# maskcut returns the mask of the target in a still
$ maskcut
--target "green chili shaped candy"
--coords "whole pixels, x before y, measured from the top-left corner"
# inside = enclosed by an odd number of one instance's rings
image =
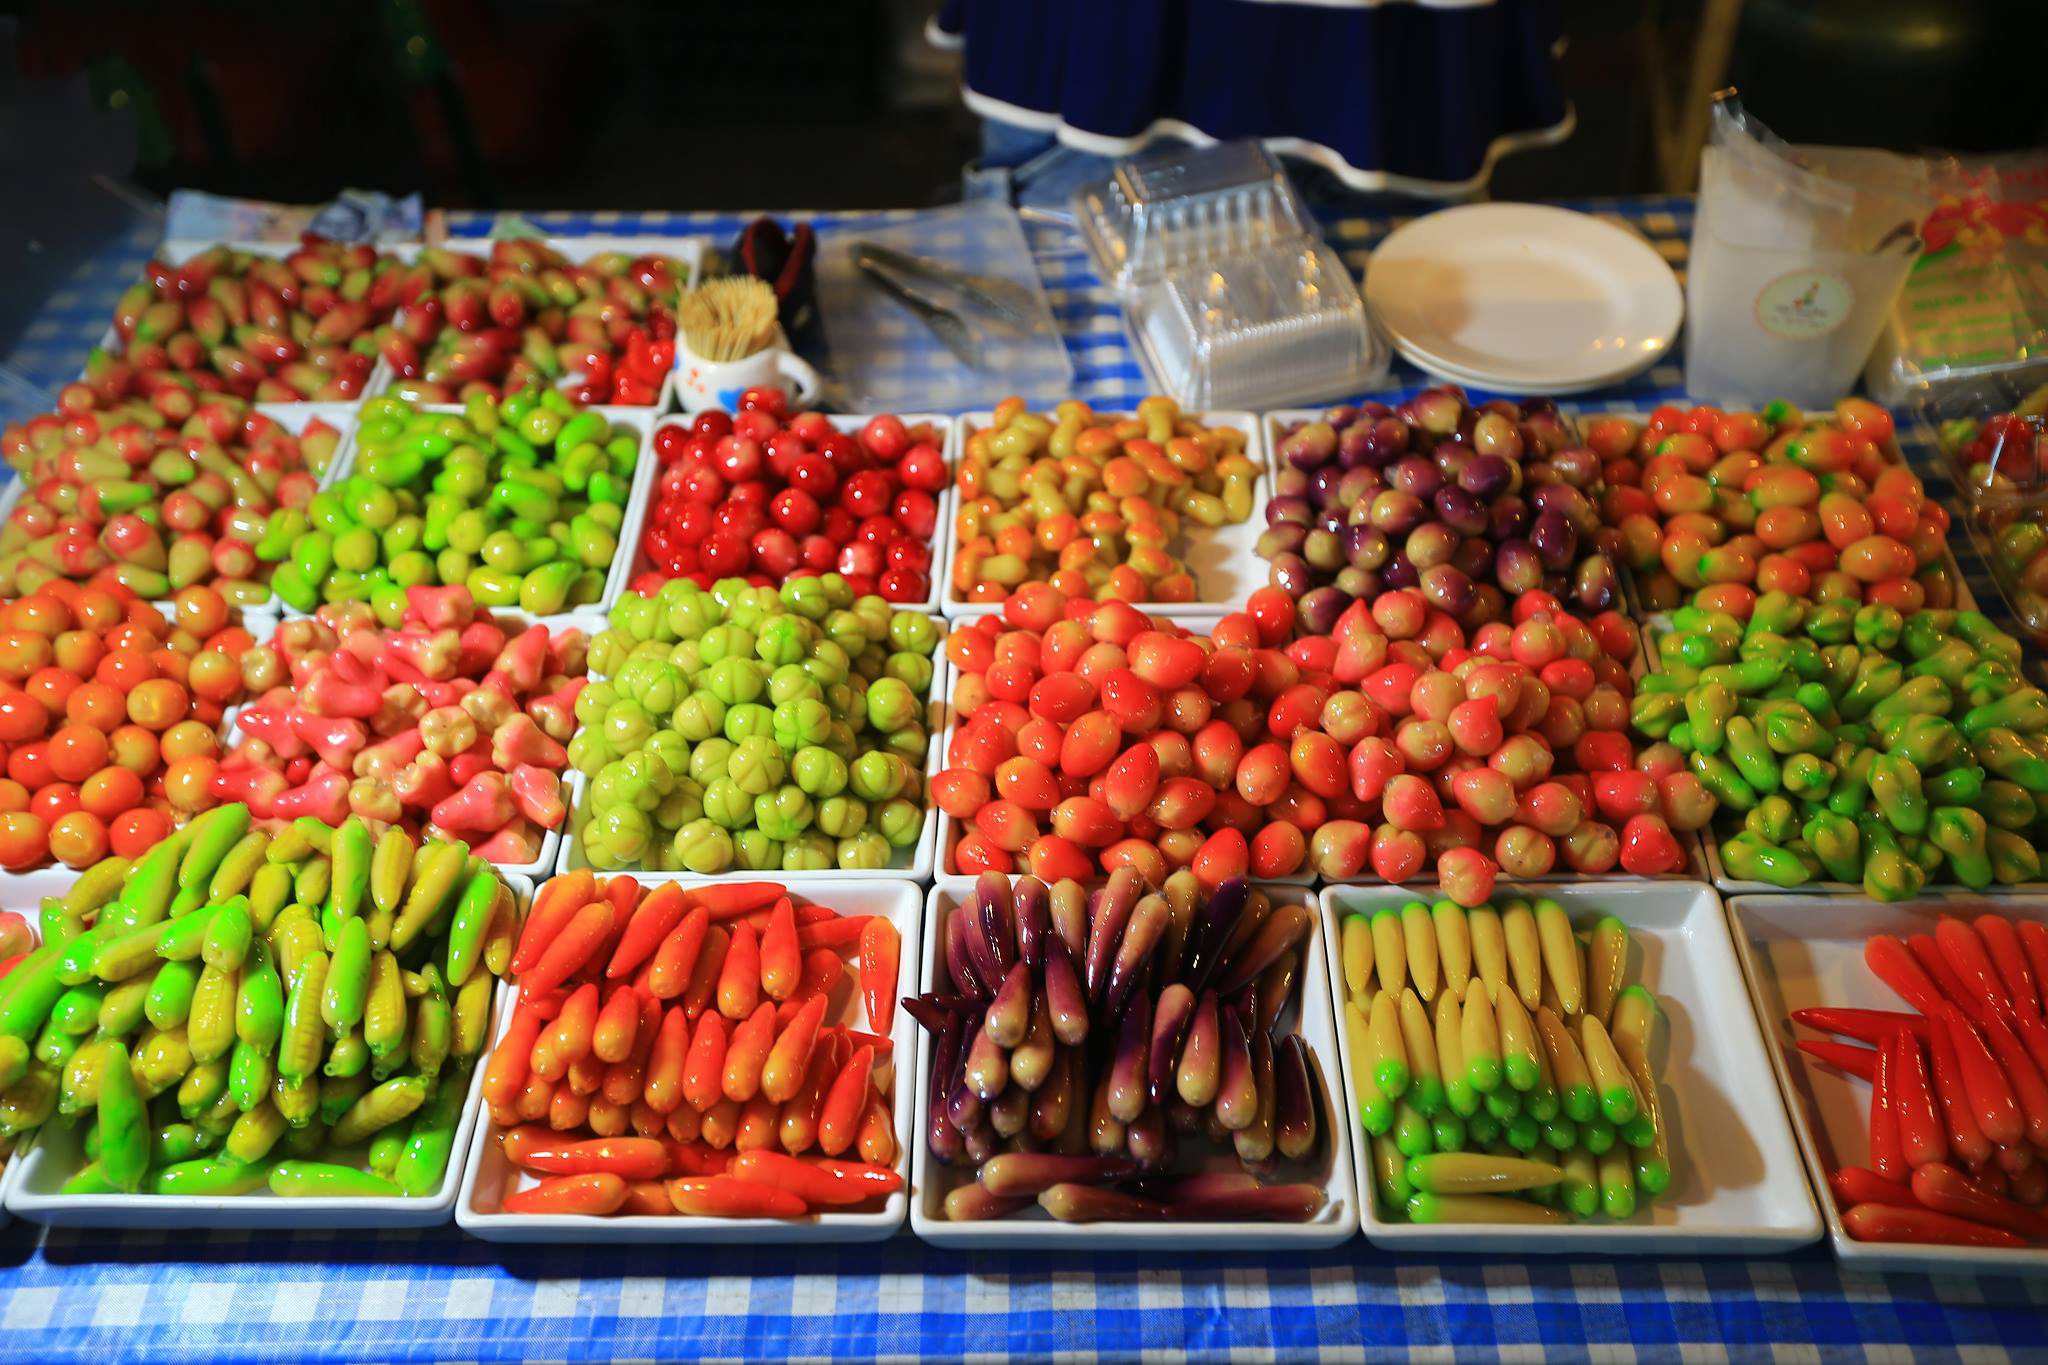
[[[1905,619],[1897,609],[1879,604],[1866,604],[1856,611],[1853,620],[1853,635],[1859,645],[1888,650],[1898,643]]]
[[[1802,828],[1802,837],[1820,860],[1829,878],[1836,881],[1855,882],[1861,879],[1863,866],[1860,835],[1855,823],[1844,817],[1823,811],[1812,816]]]
[[[1747,783],[1759,792],[1776,792],[1782,784],[1778,770],[1778,756],[1771,752],[1749,716],[1729,716],[1729,729],[1724,733],[1731,763]]]
[[[98,1078],[97,1119],[101,1167],[108,1180],[120,1190],[138,1192],[148,1171],[150,1134],[145,1106],[133,1080],[128,1051],[117,1040],[101,1044],[104,1051]]]
[[[1974,806],[1982,795],[1985,784],[1984,769],[1974,766],[1960,766],[1947,768],[1930,776],[1923,776],[1923,791],[1931,804]]]
[[[1838,713],[1847,721],[1860,721],[1867,717],[1878,705],[1901,692],[1905,684],[1902,667],[1895,662],[1878,656],[1865,656],[1858,665],[1855,678],[1837,701]],[[1933,682],[1938,689],[1942,686],[1937,680],[1914,680]]]
[[[1869,775],[1871,766],[1877,756],[1874,750],[1864,748],[1857,751],[1846,764],[1840,764],[1840,773],[1826,799],[1827,807],[1834,813],[1852,818],[1859,816],[1866,810],[1869,797]]]
[[[1870,764],[1870,786],[1872,799],[1879,811],[1896,831],[1906,834],[1920,834],[1927,828],[1928,810],[1918,768],[1907,759],[1889,754],[1878,754]]]
[[[1962,750],[1963,739],[1955,726],[1945,719],[1928,715],[1916,714],[1893,719],[1881,728],[1880,737],[1888,753],[1908,759],[1924,772],[1937,770],[1951,763]]]
[[[463,1067],[442,1078],[434,1096],[414,1116],[411,1130],[391,1177],[404,1194],[417,1197],[432,1193],[439,1186],[452,1155],[455,1132],[469,1085],[468,1067]]]
[[[272,1192],[284,1197],[396,1197],[402,1193],[395,1184],[371,1173],[335,1163],[294,1160],[279,1161],[269,1170],[268,1183]]]
[[[1946,857],[1956,880],[1974,889],[1981,889],[1990,885],[1994,879],[1993,867],[1989,856],[1987,823],[1980,813],[1966,808],[1944,806],[1933,809],[1929,823],[1928,838]]]
[[[1763,717],[1762,734],[1767,745],[1774,752],[1781,755],[1818,752],[1826,743],[1826,736],[1811,714],[1795,702],[1771,703],[1773,709]]]
[[[1731,875],[1739,879],[1761,881],[1781,887],[1796,887],[1812,880],[1809,871],[1794,853],[1745,833],[1724,841],[1721,847],[1721,856]]]
[[[1704,682],[1687,693],[1685,700],[1686,721],[1690,725],[1695,752],[1715,755],[1722,747],[1726,722],[1736,711],[1737,699],[1735,693],[1723,683]]]
[[[1987,847],[1995,880],[2004,885],[2013,885],[2037,881],[2041,874],[2039,854],[2024,837],[2009,830],[1993,828],[1988,832]]]
[[[1947,638],[1938,648],[1915,661],[1907,672],[1914,678],[1927,677],[1937,679],[1953,689],[1962,687],[1966,676],[1979,661],[1979,653],[1964,641]]]
[[[151,1173],[146,1184],[150,1194],[192,1197],[221,1197],[239,1195],[261,1187],[267,1182],[270,1166],[265,1162],[247,1163],[224,1157],[202,1157],[165,1166]]]
[[[1974,749],[1979,761],[1992,772],[2015,783],[2031,794],[2048,794],[2048,756],[2044,756],[2040,745],[2007,728],[1990,728],[1974,738]]]
[[[1883,820],[1873,815],[1864,817],[1857,825],[1866,849],[1863,879],[1864,892],[1872,898],[1883,901],[1897,901],[1911,898],[1919,893],[1925,882],[1925,871],[1905,853],[1892,830]]]
[[[1791,803],[1782,796],[1770,795],[1761,798],[1756,806],[1745,814],[1744,827],[1768,843],[1782,844],[1794,836],[1797,828],[1797,813]]]
[[[1736,811],[1747,811],[1756,804],[1757,797],[1755,792],[1730,763],[1716,755],[1693,753],[1688,762],[1696,777],[1726,806]]]
[[[1893,715],[1946,715],[1953,709],[1954,697],[1947,684],[1936,678],[1922,677],[1905,681],[1887,694],[1880,696],[1869,709],[1868,718],[1874,725]],[[1890,674],[1896,665],[1890,668],[1873,670],[1873,675]]]
[[[1961,729],[1966,736],[1976,739],[1992,728],[2002,728],[2025,734],[2037,734],[2048,727],[2048,696],[2034,688],[2025,688],[1987,704],[1972,707],[1962,716]]]
[[[1836,775],[1835,765],[1812,754],[1793,754],[1785,759],[1780,774],[1784,790],[1801,799],[1811,801],[1825,801]]]

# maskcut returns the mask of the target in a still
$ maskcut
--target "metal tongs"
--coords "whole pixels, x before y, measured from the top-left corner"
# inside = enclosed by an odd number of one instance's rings
[[[960,362],[975,370],[985,370],[982,352],[985,328],[990,325],[1021,335],[1031,330],[1031,300],[1027,291],[1008,281],[983,277],[864,239],[851,244],[853,265],[872,283],[909,307]]]

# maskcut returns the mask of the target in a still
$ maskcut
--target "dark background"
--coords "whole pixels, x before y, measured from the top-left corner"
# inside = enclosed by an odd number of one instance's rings
[[[40,176],[82,167],[123,176],[159,196],[178,185],[291,202],[321,201],[342,185],[424,193],[429,206],[665,208],[917,205],[954,198],[960,164],[975,151],[976,125],[957,103],[951,60],[920,41],[927,0],[617,0],[595,5],[532,0],[363,0],[357,4],[75,3],[0,4],[0,118],[11,124],[14,170],[32,159]],[[1729,72],[1754,112],[1791,140],[1979,150],[2034,145],[2048,136],[2042,64],[2048,49],[2048,0],[1748,0]],[[1492,186],[1496,197],[1588,196],[1660,189],[1649,125],[1651,91],[1684,86],[1699,0],[1559,0],[1571,42],[1561,67],[1580,125],[1567,144],[1502,162]],[[1299,72],[1247,73],[1248,79],[1303,79]],[[19,152],[26,132],[42,154]]]

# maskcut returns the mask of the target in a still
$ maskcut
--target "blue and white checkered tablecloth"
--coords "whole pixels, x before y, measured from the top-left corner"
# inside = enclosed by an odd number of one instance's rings
[[[2048,1280],[1844,1272],[1822,1248],[1785,1258],[1563,1260],[1385,1254],[1361,1240],[1317,1254],[964,1254],[932,1250],[907,1237],[862,1247],[682,1248],[488,1245],[453,1232],[277,1235],[50,1232],[19,1223],[0,1231],[0,1361],[104,1360],[125,1354],[155,1361],[574,1360],[684,1359],[865,1361],[915,1356],[1094,1359],[1389,1359],[1882,1361],[1905,1357],[1960,1361],[2048,1360]],[[1146,386],[1108,294],[1064,231],[1034,225],[1029,232],[1076,369],[1075,393],[1104,408],[1134,404]],[[135,241],[79,272],[31,334],[35,356],[8,359],[52,390],[75,373],[149,246]],[[751,214],[540,214],[528,217],[549,233],[699,235],[727,245]],[[1636,226],[1682,271],[1692,216],[1687,198],[1580,204]],[[1577,407],[1641,409],[1681,394],[1682,370],[1676,355],[1665,365]],[[1342,218],[1324,224],[1330,240],[1355,270],[1392,222]],[[1997,601],[1966,538],[1954,542],[1981,600]],[[1953,492],[1921,451],[1915,461],[1938,496]],[[451,215],[455,232],[487,232],[486,218]],[[818,215],[820,228],[868,220]]]

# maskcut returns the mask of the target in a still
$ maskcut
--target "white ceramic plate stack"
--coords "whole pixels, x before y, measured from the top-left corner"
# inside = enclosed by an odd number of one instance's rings
[[[1369,312],[1403,357],[1431,374],[1485,390],[1519,394],[1566,394],[1617,383],[1667,356],[1677,336],[1685,305],[1674,271],[1641,236],[1600,218],[1552,206],[1502,203],[1455,206],[1411,221],[1392,232],[1371,256],[1363,289]]]
[[[892,1116],[899,1144],[896,1168],[906,1184],[874,1206],[821,1212],[796,1220],[647,1215],[615,1216],[517,1214],[503,1211],[504,1197],[532,1180],[507,1162],[498,1140],[500,1128],[485,1113],[469,1140],[456,1212],[457,1224],[480,1239],[504,1242],[844,1242],[880,1240],[899,1230],[910,1198],[912,1119],[911,1088],[918,1085],[919,1026],[899,1006],[891,1025],[895,1072]],[[866,881],[834,891],[823,900],[845,916],[886,916],[901,936],[896,995],[914,993],[922,891],[908,881]],[[865,1027],[867,1022],[856,970],[850,966],[827,1004],[830,1022]],[[795,900],[808,901],[800,885],[789,884]],[[502,1014],[499,1032],[510,1019],[509,1006]]]
[[[1416,1224],[1383,1218],[1375,1206],[1370,1150],[1352,1093],[1349,1039],[1338,1030],[1365,1232],[1369,1240],[1386,1248],[1509,1253],[1778,1253],[1817,1240],[1822,1229],[1754,1019],[1743,1005],[1741,979],[1720,899],[1703,883],[1634,883],[1496,888],[1493,903],[1517,894],[1555,898],[1580,928],[1599,915],[1613,914],[1627,924],[1632,944],[1625,979],[1654,993],[1664,1021],[1654,1060],[1668,1124],[1674,1179],[1671,1188],[1623,1222],[1600,1220],[1558,1225]],[[1436,887],[1338,887],[1321,892],[1327,975],[1341,997],[1340,926],[1344,914],[1437,899]]]

